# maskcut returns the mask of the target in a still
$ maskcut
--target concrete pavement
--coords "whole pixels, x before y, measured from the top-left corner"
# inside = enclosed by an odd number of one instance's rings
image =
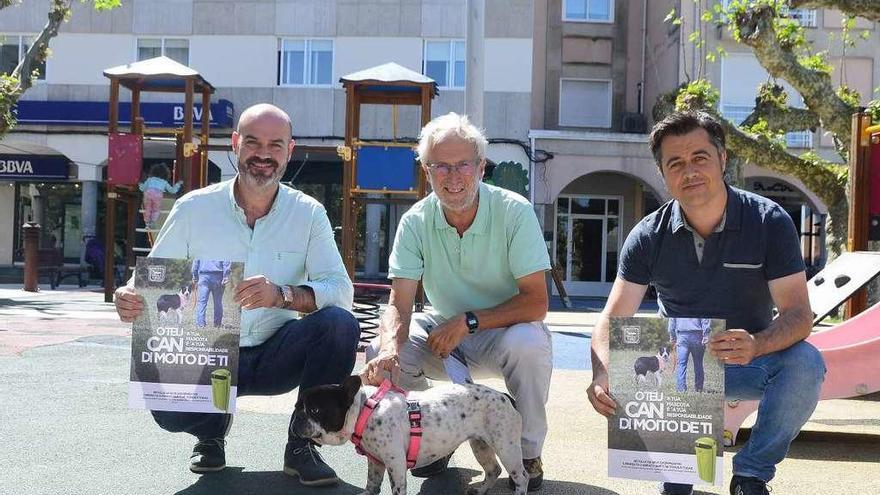
[[[111,305],[103,303],[100,292],[70,289],[29,294],[13,286],[0,287],[0,429],[5,444],[0,450],[0,494],[115,494],[168,493],[191,494],[257,493],[358,494],[366,481],[366,460],[355,454],[352,445],[320,449],[345,482],[335,489],[306,489],[280,472],[286,428],[296,393],[264,398],[242,397],[227,449],[228,470],[213,475],[197,476],[185,469],[193,439],[159,430],[145,411],[128,410],[126,396],[129,370],[130,326],[117,321]],[[606,421],[591,410],[583,391],[590,377],[585,356],[595,312],[554,312],[547,319],[554,333],[555,368],[548,407],[550,430],[543,457],[547,480],[541,494],[656,494],[654,483],[614,479],[606,477]],[[772,484],[774,493],[815,493],[824,494],[877,493],[880,489],[880,399],[823,401],[779,468],[779,474]],[[410,477],[410,493],[433,494],[458,493],[462,486],[479,480],[479,467],[466,446],[456,452],[447,475],[425,481]],[[727,493],[726,487],[712,487],[697,493]],[[725,467],[728,481],[732,454],[726,454]],[[510,493],[502,482],[491,493]]]

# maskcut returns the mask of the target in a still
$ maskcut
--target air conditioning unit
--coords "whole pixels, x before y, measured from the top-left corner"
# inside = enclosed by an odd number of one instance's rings
[[[622,132],[627,133],[639,133],[644,134],[647,130],[647,124],[645,116],[641,113],[629,112],[623,113],[621,124]]]

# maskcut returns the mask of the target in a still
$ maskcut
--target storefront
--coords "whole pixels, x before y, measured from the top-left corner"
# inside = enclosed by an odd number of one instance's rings
[[[4,232],[4,241],[0,247],[0,265],[7,265],[23,259],[21,227],[27,221],[37,222],[43,227],[39,247],[54,247],[62,250],[66,258],[79,260],[82,232],[81,193],[79,184],[75,182],[77,174],[77,168],[68,157],[50,148],[30,143],[5,140],[0,145],[0,207],[13,215],[4,215],[0,225],[0,231]]]

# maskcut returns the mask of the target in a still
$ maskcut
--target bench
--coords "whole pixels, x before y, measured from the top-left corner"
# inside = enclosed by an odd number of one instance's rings
[[[64,278],[71,277],[76,277],[79,288],[85,286],[80,267],[78,266],[73,269],[66,269],[64,265],[64,260],[63,251],[59,248],[39,248],[37,251],[37,267],[38,281],[40,277],[48,277],[49,283],[52,290],[56,289]]]

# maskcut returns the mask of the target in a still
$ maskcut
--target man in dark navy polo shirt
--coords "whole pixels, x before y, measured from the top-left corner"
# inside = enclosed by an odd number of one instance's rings
[[[773,201],[726,185],[722,176],[726,165],[725,137],[721,125],[707,113],[675,113],[654,126],[650,140],[651,149],[672,200],[641,220],[626,238],[618,274],[605,307],[592,335],[593,381],[587,392],[594,409],[606,416],[612,415],[617,405],[608,394],[609,316],[632,316],[638,308],[650,283],[656,287],[661,315],[669,317],[702,317],[726,319],[728,330],[709,339],[708,351],[725,363],[726,396],[730,399],[760,399],[758,417],[749,440],[733,459],[732,495],[768,494],[766,483],[774,477],[776,464],[784,459],[790,444],[815,409],[826,367],[818,350],[803,340],[810,335],[812,318],[798,236],[790,217]],[[662,492],[671,495],[692,494],[691,485],[665,483]],[[773,320],[772,308],[776,307],[779,315]]]

